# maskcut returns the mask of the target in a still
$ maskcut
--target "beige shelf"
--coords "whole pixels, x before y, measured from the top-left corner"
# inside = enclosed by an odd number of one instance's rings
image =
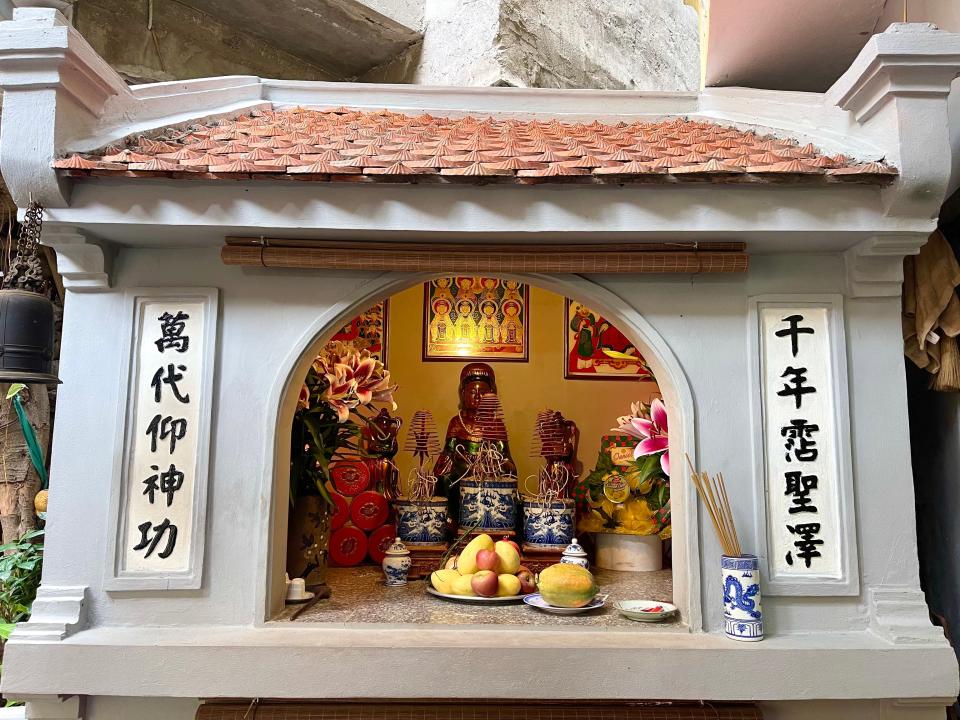
[[[574,626],[584,627],[676,630],[680,620],[655,624],[637,623],[623,618],[612,606],[613,601],[619,599],[647,599],[670,602],[672,597],[672,578],[670,570],[636,573],[599,570],[595,575],[601,592],[609,596],[605,607],[597,611],[571,616],[559,616],[538,611],[521,603],[502,605],[486,605],[462,603],[438,598],[427,593],[426,581],[413,581],[404,587],[392,588],[384,587],[382,571],[373,565],[351,568],[337,568],[328,570],[328,581],[332,591],[332,598],[321,601],[300,615],[295,622],[320,623],[373,623],[408,624]],[[275,620],[290,619],[298,605],[289,605]]]

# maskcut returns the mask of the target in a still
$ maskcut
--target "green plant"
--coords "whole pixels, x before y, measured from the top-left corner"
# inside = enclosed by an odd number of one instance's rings
[[[0,620],[4,623],[16,623],[29,617],[32,604],[35,598],[40,582],[44,545],[41,539],[44,534],[44,530],[32,530],[16,541],[0,545],[0,613]]]

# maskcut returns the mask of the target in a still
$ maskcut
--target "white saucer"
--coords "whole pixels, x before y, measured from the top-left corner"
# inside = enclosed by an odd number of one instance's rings
[[[315,593],[309,591],[305,591],[304,597],[297,599],[287,599],[286,602],[288,604],[302,604],[307,602],[311,600],[315,597]]]
[[[575,608],[562,607],[554,606],[546,602],[539,593],[533,593],[523,597],[524,603],[541,611],[561,615],[573,615],[596,610],[603,607],[607,596],[605,595],[599,595],[595,597],[586,606]]]
[[[636,599],[638,600],[623,600],[614,602],[614,606],[622,615],[628,619],[640,622],[659,622],[671,618],[677,611],[676,606],[670,603],[654,600]]]

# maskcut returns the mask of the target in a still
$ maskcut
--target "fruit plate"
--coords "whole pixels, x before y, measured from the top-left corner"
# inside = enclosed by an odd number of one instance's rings
[[[533,593],[523,597],[523,601],[528,605],[544,612],[562,615],[572,615],[596,610],[602,608],[606,602],[607,595],[599,595],[595,597],[587,605],[577,608],[560,607],[551,605],[545,601],[539,593]]]
[[[501,604],[518,602],[525,599],[524,595],[497,597],[467,596],[442,593],[431,587],[428,587],[426,592],[437,597],[463,603],[486,604]]]
[[[659,622],[671,618],[677,611],[676,606],[667,602],[639,599],[641,600],[624,600],[615,602],[614,606],[622,615],[628,619],[640,622]]]

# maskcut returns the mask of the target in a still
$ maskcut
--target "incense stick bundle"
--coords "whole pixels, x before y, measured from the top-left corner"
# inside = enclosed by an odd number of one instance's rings
[[[731,557],[738,557],[742,555],[740,544],[722,473],[718,474],[712,478],[705,472],[698,473],[694,468],[688,455],[686,458],[690,469],[691,477],[700,497],[709,513],[724,554]]]

